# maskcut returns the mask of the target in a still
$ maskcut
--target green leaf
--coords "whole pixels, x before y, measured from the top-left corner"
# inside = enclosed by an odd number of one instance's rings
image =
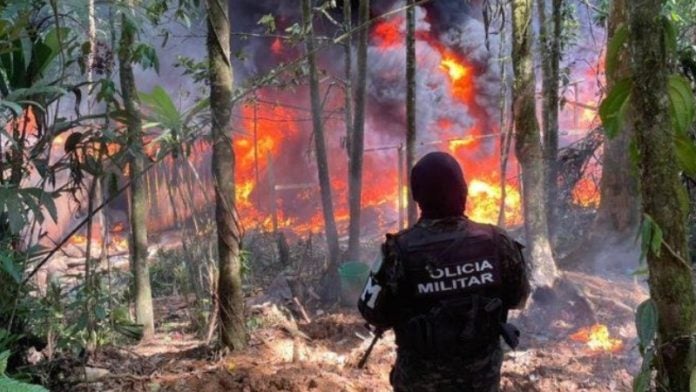
[[[694,98],[689,82],[683,76],[674,74],[668,77],[668,92],[670,103],[670,109],[673,126],[677,134],[685,134],[693,123],[694,117],[694,113],[696,109]]]
[[[165,89],[160,86],[155,86],[150,93],[139,92],[139,97],[143,103],[152,111],[151,118],[155,121],[161,124],[162,128],[173,130],[180,130],[183,126],[182,116],[176,107],[173,101]]]
[[[7,351],[0,352],[0,376],[4,376],[7,367],[7,363],[10,355],[11,354],[9,350],[5,350]]]
[[[679,133],[675,135],[675,153],[680,169],[688,176],[692,178],[696,178],[696,145],[687,134],[681,134]]]
[[[648,214],[644,214],[639,234],[641,238],[641,248],[640,261],[642,262],[647,255],[648,249],[657,256],[659,256],[663,239],[663,232],[657,223]]]
[[[21,274],[14,262],[11,256],[4,254],[0,254],[0,265],[5,272],[17,283],[21,282],[22,278]]]
[[[5,206],[8,218],[11,233],[19,234],[24,227],[26,223],[26,218],[23,212],[21,204],[17,195],[11,196],[5,199]]]
[[[6,377],[0,377],[0,391],[23,392],[48,392],[48,390],[39,385],[35,385],[22,382]]]
[[[263,16],[258,20],[257,24],[258,24],[265,27],[266,33],[270,33],[275,31],[276,27],[275,18],[273,14],[267,14]]]
[[[692,392],[696,392],[696,366],[694,369],[693,367],[690,377],[690,384],[689,391]]]
[[[22,114],[23,110],[21,106],[14,102],[6,100],[0,100],[0,106],[2,106],[6,107],[12,111],[14,115],[15,116],[19,116]]]
[[[655,302],[651,299],[647,299],[639,305],[636,312],[635,321],[637,333],[642,350],[645,350],[652,342],[656,335],[658,318],[657,308]]]
[[[644,392],[648,390],[650,386],[652,369],[652,363],[654,355],[654,351],[651,349],[646,351],[643,358],[643,362],[639,374],[634,378],[633,387],[633,392]]]
[[[628,37],[628,30],[626,26],[622,24],[617,28],[607,46],[605,66],[606,74],[611,75],[615,74],[617,68],[620,63],[620,58]]]
[[[653,224],[653,228],[651,237],[650,246],[652,253],[659,257],[661,251],[662,244],[663,238],[663,233],[661,228],[657,224]]]
[[[649,271],[647,265],[643,265],[635,270],[631,273],[634,276],[647,276],[649,275]]]
[[[151,45],[143,43],[139,43],[136,47],[133,54],[133,60],[141,65],[144,69],[153,68],[159,74],[159,60],[155,49]]]
[[[615,137],[622,128],[624,120],[630,99],[630,94],[632,86],[632,82],[628,77],[616,83],[602,102],[599,109],[599,114],[603,124],[605,133],[610,138]]]

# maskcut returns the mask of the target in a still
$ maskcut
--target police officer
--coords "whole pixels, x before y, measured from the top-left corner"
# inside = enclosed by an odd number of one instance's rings
[[[523,307],[530,291],[527,269],[518,243],[512,240],[499,228],[469,220],[464,214],[467,192],[467,186],[457,161],[448,153],[434,152],[423,157],[413,168],[411,174],[412,193],[421,210],[420,219],[414,226],[394,235],[388,234],[382,249],[382,262],[371,273],[358,303],[359,310],[367,321],[382,330],[393,327],[397,346],[397,359],[390,375],[390,381],[395,391],[481,392],[498,391],[503,354],[500,341],[501,334],[509,344],[515,345],[518,332],[506,323],[508,310]]]

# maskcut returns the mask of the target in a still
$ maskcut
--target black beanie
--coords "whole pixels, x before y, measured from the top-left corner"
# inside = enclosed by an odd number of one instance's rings
[[[420,159],[413,168],[410,175],[412,193],[421,210],[421,217],[428,219],[437,219],[456,216],[462,216],[464,212],[467,194],[467,185],[464,179],[462,171],[456,159],[446,152],[432,152]]]

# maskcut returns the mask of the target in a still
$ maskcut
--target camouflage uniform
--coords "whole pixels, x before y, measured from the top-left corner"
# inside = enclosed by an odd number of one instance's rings
[[[412,228],[403,231],[395,235],[388,235],[387,240],[383,246],[383,264],[375,276],[376,280],[385,284],[386,299],[380,298],[379,317],[375,317],[361,307],[361,311],[367,320],[383,327],[394,327],[397,343],[397,359],[389,378],[395,391],[437,391],[492,392],[498,390],[503,356],[499,338],[483,349],[477,349],[476,353],[465,355],[449,355],[425,357],[420,353],[410,348],[402,326],[415,314],[422,313],[423,309],[414,310],[413,298],[402,291],[406,278],[403,263],[399,256],[399,245],[407,242],[453,232],[480,233],[485,229],[493,237],[500,256],[499,274],[500,288],[495,290],[494,296],[500,297],[507,318],[507,310],[522,306],[529,294],[529,288],[527,268],[521,252],[521,246],[506,235],[503,230],[493,226],[475,223],[464,217],[451,217],[442,219],[422,219]]]

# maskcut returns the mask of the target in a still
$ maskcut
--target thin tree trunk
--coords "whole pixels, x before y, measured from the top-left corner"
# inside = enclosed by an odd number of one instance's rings
[[[154,334],[154,319],[149,271],[147,260],[148,253],[147,220],[147,197],[144,180],[139,174],[145,169],[145,158],[143,148],[141,119],[139,105],[132,64],[133,48],[136,29],[123,14],[121,38],[119,49],[120,79],[123,104],[127,117],[127,134],[128,144],[134,152],[130,155],[129,164],[129,172],[131,177],[130,198],[131,206],[130,223],[131,233],[130,242],[132,265],[135,282],[135,299],[136,321],[143,326],[143,335],[144,339],[152,338]]]
[[[638,181],[630,155],[630,143],[634,136],[632,124],[627,120],[618,134],[611,139],[605,137],[602,168],[602,177],[600,183],[600,202],[594,224],[597,239],[590,238],[591,241],[604,237],[608,231],[626,235],[632,234],[639,221],[639,212]],[[613,0],[607,26],[607,42],[610,42],[619,27],[628,23],[626,6],[627,0]],[[631,71],[628,56],[628,50],[622,50],[620,54],[616,69],[607,71],[606,76],[608,92],[619,81],[630,76]]]
[[[546,0],[538,0],[539,31],[542,68],[542,105],[541,128],[543,136],[543,143],[544,159],[547,172],[546,177],[546,192],[548,225],[553,229],[557,215],[556,211],[559,206],[557,178],[558,173],[557,162],[559,143],[558,135],[559,83],[560,46],[562,22],[561,12],[562,0],[552,0],[552,18],[549,24],[547,17],[547,11]]]
[[[207,43],[209,63],[210,96],[212,120],[211,132],[213,145],[212,162],[213,183],[215,188],[215,212],[218,240],[218,291],[221,343],[226,347],[233,350],[247,346],[247,334],[245,325],[240,256],[241,230],[235,204],[235,192],[234,173],[235,159],[230,132],[230,122],[233,79],[230,57],[230,26],[227,0],[207,0],[207,10],[208,24]]]
[[[359,31],[357,58],[357,81],[355,97],[355,118],[350,151],[349,190],[349,212],[350,216],[349,227],[349,240],[347,256],[349,260],[359,260],[360,254],[360,224],[363,160],[366,93],[368,28],[363,28]],[[363,26],[369,22],[369,0],[361,0],[359,8],[359,25]]]
[[[658,310],[658,366],[657,383],[660,391],[688,391],[691,373],[694,366],[694,348],[693,335],[695,331],[696,310],[691,270],[688,255],[686,232],[686,206],[681,199],[685,192],[679,178],[679,169],[676,164],[675,148],[669,106],[667,80],[669,72],[668,50],[665,46],[664,24],[660,18],[663,2],[659,0],[627,0],[629,20],[629,46],[632,69],[631,116],[641,160],[640,165],[640,183],[643,212],[651,217],[662,230],[664,238],[659,254],[649,249],[647,256],[650,292]]]
[[[500,182],[501,192],[500,205],[498,219],[498,226],[505,228],[506,222],[506,218],[505,214],[507,193],[507,171],[509,158],[513,135],[513,131],[512,110],[509,110],[509,97],[510,87],[508,81],[508,64],[507,57],[503,55],[504,51],[507,46],[507,39],[506,6],[501,10],[500,37],[498,51],[498,55],[500,59],[500,67],[501,73],[500,77],[501,83],[500,116],[501,131],[500,144]]]
[[[406,119],[407,123],[406,136],[406,174],[409,186],[408,193],[408,204],[407,209],[408,225],[411,226],[415,224],[418,218],[418,213],[417,206],[414,200],[410,185],[410,174],[412,169],[415,164],[416,156],[415,146],[416,142],[416,82],[415,80],[416,74],[415,29],[415,0],[408,0],[408,6],[406,10],[407,29],[406,42]]]
[[[91,252],[93,225],[93,221],[91,217],[87,224],[87,243],[85,259],[85,291],[86,295],[85,306],[85,314],[87,322],[87,352],[93,351],[96,347],[95,319],[94,318],[95,295],[94,290],[95,288],[92,268]],[[88,32],[87,33],[90,45],[89,52],[87,56],[86,71],[87,80],[89,89],[93,80],[93,68],[96,46],[96,28],[94,0],[88,0],[87,5]],[[94,205],[101,205],[102,201],[100,195],[101,191],[99,186],[100,180],[99,176],[93,175],[88,194],[88,216],[93,216]],[[104,227],[103,211],[99,211],[97,216],[95,217],[99,227]],[[88,114],[92,114],[92,104],[89,98],[87,102],[88,108]],[[105,242],[105,238],[102,238],[102,249]]]
[[[312,117],[318,173],[325,227],[325,232],[328,246],[329,258],[329,267],[323,282],[324,301],[333,302],[337,297],[339,285],[338,278],[339,247],[338,237],[334,215],[329,171],[322,118],[322,107],[320,99],[319,83],[316,62],[314,36],[312,17],[311,0],[302,0],[302,13],[306,36],[305,43],[308,62]]]
[[[542,287],[551,288],[557,276],[557,270],[550,246],[545,207],[545,197],[543,155],[535,107],[535,81],[531,51],[532,29],[532,0],[512,0],[513,16],[513,31],[512,58],[515,77],[513,89],[513,105],[515,129],[515,151],[522,168],[523,197],[526,239],[533,268],[531,279],[536,288]]]
[[[353,129],[353,104],[352,75],[352,36],[351,32],[352,28],[352,6],[351,1],[344,1],[343,12],[343,31],[346,37],[343,43],[344,47],[344,115],[346,131],[346,135],[345,144],[350,166],[352,137]]]

